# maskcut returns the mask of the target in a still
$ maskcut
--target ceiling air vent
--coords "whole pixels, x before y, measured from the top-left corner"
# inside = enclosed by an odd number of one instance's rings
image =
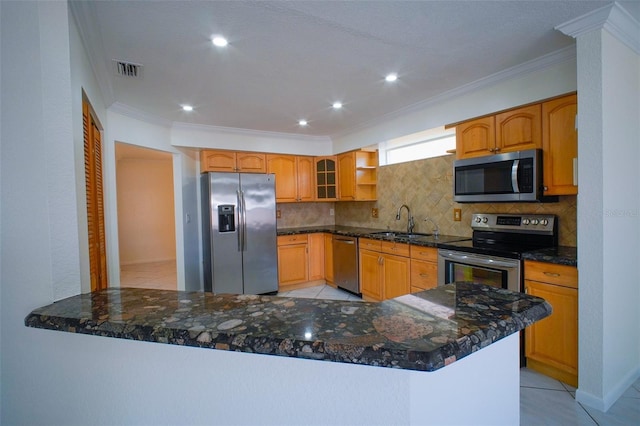
[[[114,65],[116,74],[125,77],[138,79],[142,78],[143,67],[141,64],[137,64],[129,62],[121,61],[117,60],[113,60]]]

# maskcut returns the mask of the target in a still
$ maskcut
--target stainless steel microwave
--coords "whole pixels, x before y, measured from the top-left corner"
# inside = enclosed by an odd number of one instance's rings
[[[542,151],[538,149],[533,149],[459,160],[454,161],[454,201],[461,203],[502,202],[519,202],[556,201],[543,198],[542,163]]]

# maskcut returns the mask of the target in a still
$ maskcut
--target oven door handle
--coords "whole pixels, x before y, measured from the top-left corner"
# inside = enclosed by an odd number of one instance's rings
[[[518,266],[519,262],[517,261],[510,262],[484,258],[485,257],[479,257],[472,254],[460,254],[452,252],[441,252],[441,255],[449,259],[461,262],[472,262],[486,266],[493,266],[498,267],[513,268]]]

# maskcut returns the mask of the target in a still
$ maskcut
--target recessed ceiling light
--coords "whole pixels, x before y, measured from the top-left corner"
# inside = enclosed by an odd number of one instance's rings
[[[392,82],[396,81],[398,76],[394,73],[393,73],[386,75],[385,80],[388,82]]]
[[[214,38],[213,36],[212,42],[215,46],[222,47],[224,47],[228,45],[228,41],[223,37],[219,36],[215,36]]]
[[[341,109],[343,105],[342,104],[341,102],[334,102],[332,105],[333,108],[336,109]]]
[[[193,111],[193,106],[189,105],[183,105],[182,107],[183,111],[188,111],[186,112]]]
[[[299,120],[298,124],[301,126],[307,126],[308,124],[307,120],[302,119],[300,120]]]

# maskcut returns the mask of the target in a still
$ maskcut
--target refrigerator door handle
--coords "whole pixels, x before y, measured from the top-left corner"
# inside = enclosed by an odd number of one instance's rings
[[[237,219],[238,222],[236,227],[237,231],[238,251],[243,251],[244,247],[244,237],[243,216],[244,205],[243,204],[244,198],[240,189],[236,191],[237,197],[237,206],[238,204],[237,214],[238,218]]]
[[[241,222],[242,244],[241,251],[246,251],[247,241],[246,242],[247,236],[247,231],[246,208],[246,204],[245,200],[244,191],[240,190],[240,194],[242,206],[241,213]]]

